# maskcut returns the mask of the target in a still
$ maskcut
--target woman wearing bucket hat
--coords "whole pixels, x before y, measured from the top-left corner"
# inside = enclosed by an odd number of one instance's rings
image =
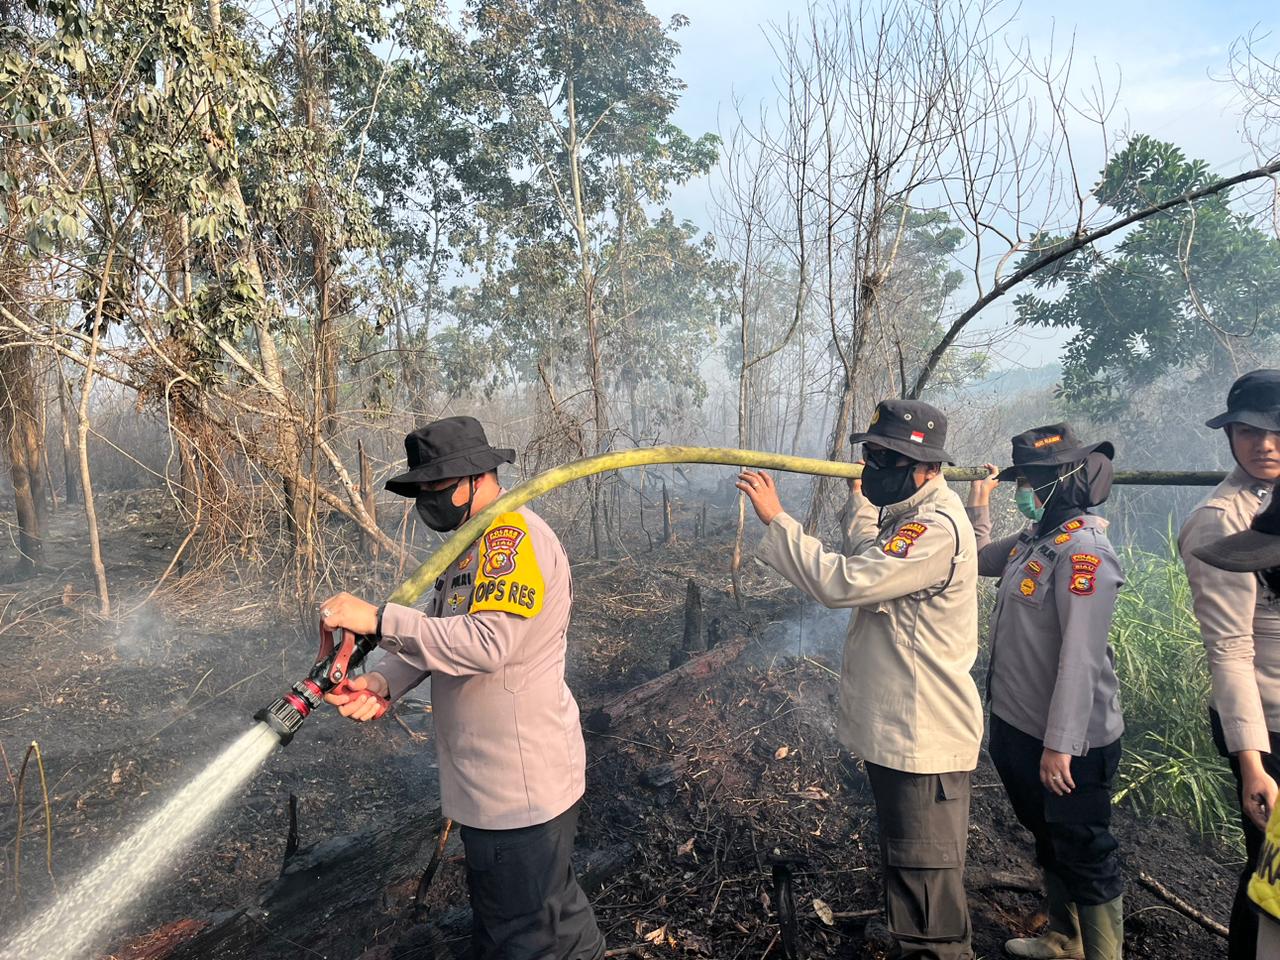
[[[385,656],[365,675],[351,681],[351,692],[325,696],[343,715],[362,722],[381,716],[381,698],[396,699],[430,676],[442,813],[460,824],[472,912],[471,956],[479,960],[600,960],[606,944],[571,864],[578,805],[585,788],[585,751],[577,704],[565,681],[566,635],[573,600],[567,554],[548,524],[527,507],[501,515],[442,575],[426,602],[426,612],[388,602],[379,608],[345,592],[327,599],[320,609],[325,626],[377,634]],[[404,438],[409,469],[385,484],[392,493],[415,499],[419,518],[434,531],[452,531],[502,495],[496,467],[514,459],[514,450],[491,447],[479,422],[470,417],[451,417],[426,425]]]
[[[744,470],[738,483],[767,529],[756,556],[826,607],[854,609],[843,651],[837,735],[843,746],[864,762],[876,804],[888,926],[895,939],[897,960],[971,960],[971,926],[963,883],[972,769],[976,767],[982,733],[981,704],[970,671],[977,654],[976,547],[960,500],[941,475],[941,464],[953,462],[945,447],[947,421],[940,410],[922,401],[891,399],[878,404],[867,432],[852,435],[852,443],[865,443],[866,461],[861,482],[851,489],[844,553],[828,551],[783,510],[770,476]]]
[[[1252,960],[1255,956],[1257,919],[1247,897],[1249,878],[1264,842],[1263,828],[1276,799],[1280,762],[1280,607],[1251,573],[1210,565],[1200,555],[1200,548],[1223,537],[1246,531],[1280,475],[1280,370],[1262,368],[1237,378],[1228,392],[1226,411],[1207,422],[1208,427],[1225,431],[1236,468],[1190,515],[1180,531],[1179,541],[1212,680],[1210,723],[1219,753],[1228,758],[1237,786],[1247,857],[1238,884],[1230,921],[1229,960]]]
[[[1201,545],[1193,549],[1194,558],[1224,572],[1255,577],[1257,591],[1272,599],[1280,597],[1280,498],[1272,496],[1263,510],[1253,518],[1248,529]],[[1264,919],[1257,919],[1256,956],[1267,960],[1280,956],[1280,808],[1272,804],[1263,839],[1247,879],[1247,897],[1262,915]],[[1233,945],[1238,931],[1233,913]]]
[[[1015,957],[1119,960],[1123,947],[1123,883],[1115,839],[1110,831],[1111,785],[1119,764],[1123,727],[1109,628],[1123,573],[1105,532],[1107,522],[1089,511],[1106,500],[1111,486],[1113,447],[1109,442],[1082,444],[1067,423],[1057,423],[1029,430],[1012,438],[1013,465],[972,485],[969,510],[979,545],[979,574],[1001,578],[991,619],[987,695],[991,708],[989,752],[1019,821],[1032,833],[1047,892],[1049,925],[1041,937],[1009,939],[1005,949]],[[1018,535],[992,542],[989,496],[999,479],[1017,479],[1017,507],[1032,522]]]

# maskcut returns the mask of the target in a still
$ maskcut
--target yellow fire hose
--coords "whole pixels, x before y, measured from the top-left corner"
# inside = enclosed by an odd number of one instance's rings
[[[667,446],[631,449],[596,455],[545,471],[509,491],[461,526],[389,596],[389,602],[410,606],[488,527],[498,515],[516,510],[537,497],[569,482],[599,473],[640,466],[683,463],[717,464],[741,467],[746,466],[837,478],[855,478],[861,475],[861,465],[731,448]],[[1225,474],[1210,472],[1146,472],[1118,472],[1113,479],[1115,484],[1144,485],[1211,486],[1220,482]],[[944,474],[948,480],[969,481],[984,478],[987,474],[982,467],[946,468]]]

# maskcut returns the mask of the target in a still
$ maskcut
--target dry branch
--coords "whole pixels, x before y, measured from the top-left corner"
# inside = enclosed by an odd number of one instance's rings
[[[1166,903],[1201,926],[1225,939],[1229,936],[1228,928],[1194,907],[1145,872],[1139,870],[1137,877],[1141,884]]]
[[[661,694],[673,685],[687,679],[704,678],[710,676],[736,660],[746,648],[748,641],[747,637],[739,637],[721,643],[709,652],[693,658],[676,668],[629,690],[593,711],[586,720],[586,727],[593,732],[605,732],[615,722]]]

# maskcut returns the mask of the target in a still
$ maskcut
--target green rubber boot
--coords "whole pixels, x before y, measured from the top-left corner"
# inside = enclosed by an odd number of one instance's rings
[[[1082,960],[1085,956],[1076,906],[1070,899],[1064,884],[1056,875],[1047,871],[1044,876],[1047,896],[1048,927],[1041,936],[1033,938],[1017,938],[1006,941],[1005,949],[1011,956],[1033,960]]]
[[[1122,960],[1123,946],[1123,897],[1119,897],[1098,906],[1079,906],[1079,919],[1084,948],[1084,960]]]

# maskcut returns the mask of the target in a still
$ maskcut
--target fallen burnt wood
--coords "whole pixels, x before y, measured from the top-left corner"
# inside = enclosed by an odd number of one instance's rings
[[[208,926],[181,942],[170,936],[164,949],[141,953],[124,947],[117,956],[154,960],[265,960],[270,957],[295,957],[310,954],[313,947],[327,956],[356,956],[372,938],[388,888],[415,882],[423,869],[424,851],[432,849],[441,822],[438,812],[409,817],[387,826],[327,839],[299,850],[287,863],[283,872],[250,902],[233,911],[210,918]],[[136,942],[156,939],[151,933]]]
[[[588,730],[599,733],[607,731],[612,724],[627,716],[644,704],[660,695],[676,683],[688,679],[704,678],[712,675],[736,660],[745,649],[749,641],[745,636],[724,641],[708,652],[694,657],[677,667],[625,692],[611,701],[598,707],[587,716],[585,724]]]

